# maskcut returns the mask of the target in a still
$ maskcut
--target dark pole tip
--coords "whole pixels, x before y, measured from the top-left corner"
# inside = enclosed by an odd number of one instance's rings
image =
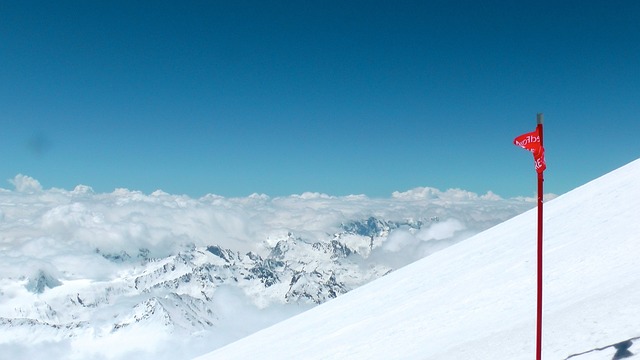
[[[537,124],[543,124],[544,120],[544,117],[543,113],[537,113]]]

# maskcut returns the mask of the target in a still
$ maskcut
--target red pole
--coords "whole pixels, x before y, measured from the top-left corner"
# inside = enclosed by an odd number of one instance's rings
[[[538,210],[537,247],[537,318],[536,341],[536,360],[542,360],[542,316],[543,294],[543,180],[544,182],[543,172],[538,172],[538,202],[537,206]],[[540,138],[540,145],[543,146],[543,113],[537,113],[537,128]]]

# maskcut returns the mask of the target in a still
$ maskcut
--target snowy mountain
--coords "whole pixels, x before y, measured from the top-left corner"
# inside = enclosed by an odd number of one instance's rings
[[[532,359],[535,354],[536,211],[532,210],[456,244],[301,314],[226,346],[198,359],[243,359],[266,358],[295,359]],[[581,360],[635,358],[640,351],[640,278],[638,274],[640,223],[640,159],[546,203],[544,215],[545,226],[544,321],[543,358]]]
[[[392,199],[371,199],[361,196],[337,198],[319,194],[306,194],[274,199],[258,195],[236,199],[227,199],[211,195],[195,199],[158,192],[148,195],[121,189],[111,194],[94,194],[89,187],[81,186],[71,191],[57,189],[43,190],[35,180],[21,176],[13,182],[27,181],[30,186],[15,186],[22,191],[0,190],[2,240],[0,246],[0,351],[15,358],[79,359],[94,358],[116,359],[135,358],[171,359],[188,358],[207,352],[346,293],[364,284],[389,274],[408,263],[446,248],[534,206],[530,199],[502,199],[491,193],[481,196],[461,190],[438,191],[427,187],[393,195]]]

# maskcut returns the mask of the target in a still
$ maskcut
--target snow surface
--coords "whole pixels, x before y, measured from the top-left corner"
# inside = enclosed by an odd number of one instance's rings
[[[535,353],[536,213],[534,209],[317,307],[217,350],[198,359],[470,359],[533,359]],[[546,203],[544,214],[544,320],[543,359],[565,359],[575,354],[571,359],[611,359],[615,352],[612,348],[594,352],[587,352],[640,336],[640,279],[638,272],[640,229],[640,159]]]

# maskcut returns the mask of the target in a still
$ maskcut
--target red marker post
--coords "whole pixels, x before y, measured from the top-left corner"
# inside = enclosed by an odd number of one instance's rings
[[[536,337],[536,360],[542,360],[542,325],[543,291],[543,184],[544,180],[543,173],[546,168],[544,156],[543,137],[543,114],[538,112],[536,131],[521,135],[514,139],[514,144],[532,152],[534,157],[534,163],[537,174],[538,182],[538,200],[537,207],[538,211],[537,228],[537,296]]]

